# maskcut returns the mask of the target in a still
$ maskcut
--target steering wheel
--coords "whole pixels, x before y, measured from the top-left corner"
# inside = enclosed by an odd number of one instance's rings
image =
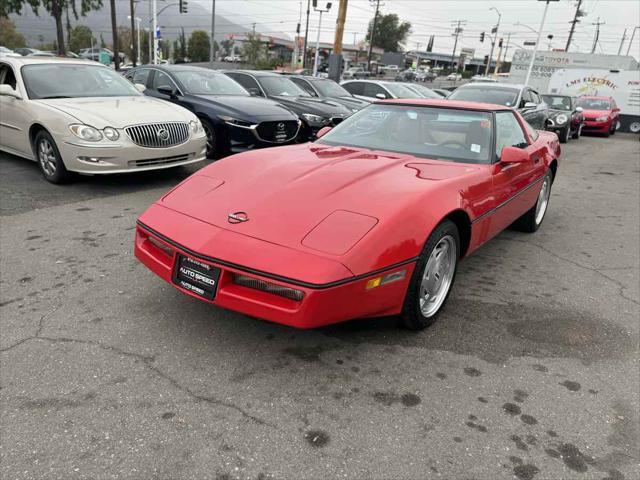
[[[465,149],[469,148],[468,147],[467,145],[461,142],[450,140],[452,141],[446,141],[446,142],[439,145],[441,147],[454,146],[459,147]]]

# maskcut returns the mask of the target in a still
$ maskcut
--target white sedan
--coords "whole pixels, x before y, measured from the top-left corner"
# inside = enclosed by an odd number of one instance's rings
[[[194,114],[177,105],[142,95],[144,87],[133,85],[110,68],[91,61],[67,59],[27,57],[15,58],[1,57],[0,65],[0,150],[38,162],[45,179],[53,183],[61,183],[69,179],[69,172],[88,174],[109,174],[169,168],[201,161],[206,158],[206,139],[201,123]]]

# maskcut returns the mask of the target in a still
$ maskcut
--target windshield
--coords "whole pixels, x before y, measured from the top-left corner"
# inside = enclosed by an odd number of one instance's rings
[[[320,96],[325,97],[349,97],[352,95],[341,86],[332,80],[324,80],[322,81],[313,81],[312,83],[315,88],[320,92]]]
[[[176,70],[172,73],[183,85],[187,93],[198,95],[234,95],[249,96],[249,93],[239,84],[227,76],[223,74],[207,70],[187,70],[181,71]]]
[[[412,84],[408,87],[418,92],[423,98],[434,99],[442,99],[441,95],[438,94],[427,87],[417,84]]]
[[[485,86],[479,87],[458,88],[447,98],[451,100],[469,101],[487,103],[501,105],[509,107],[515,107],[519,91],[520,90],[508,88],[497,88],[489,86]]]
[[[571,104],[571,97],[562,96],[546,95],[541,95],[544,101],[550,108],[559,110],[572,111]]]
[[[102,97],[137,96],[141,95],[131,83],[113,70],[103,66],[83,64],[36,64],[22,67],[22,76],[30,99],[65,98]]]
[[[402,99],[414,99],[423,98],[420,94],[406,86],[398,83],[385,83],[384,86],[396,97]]]
[[[361,110],[342,122],[315,143],[336,146],[350,146],[408,154],[424,158],[442,159],[466,163],[490,163],[490,157],[492,133],[492,115],[488,112],[429,107],[382,104],[373,104]]]
[[[268,96],[311,96],[295,84],[294,82],[287,78],[282,76],[266,76],[262,77],[259,77],[258,80]]]
[[[578,106],[579,106],[585,109],[594,110],[608,110],[611,108],[611,104],[609,100],[604,99],[582,98],[578,98]]]

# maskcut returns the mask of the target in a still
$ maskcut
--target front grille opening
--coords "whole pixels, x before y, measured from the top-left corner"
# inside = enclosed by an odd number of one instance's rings
[[[149,166],[166,165],[189,160],[190,156],[189,154],[184,154],[186,155],[181,155],[169,157],[158,158],[141,160],[131,161],[128,162],[128,165],[132,167],[140,167]]]
[[[272,294],[298,302],[302,301],[304,297],[304,292],[265,281],[244,275],[233,273],[233,282],[238,285]]]

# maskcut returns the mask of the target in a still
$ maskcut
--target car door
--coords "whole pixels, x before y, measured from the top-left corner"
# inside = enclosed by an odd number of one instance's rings
[[[515,112],[509,111],[501,111],[495,113],[496,123],[496,157],[493,172],[494,205],[489,226],[490,237],[495,235],[507,227],[532,207],[535,202],[539,188],[533,188],[537,185],[541,186],[540,180],[544,172],[544,168],[542,142],[538,140],[538,132],[531,128],[529,133],[526,125],[520,122]],[[499,161],[502,150],[506,146],[520,148],[526,150],[530,157],[526,162],[506,164]]]
[[[24,87],[19,76],[12,66],[6,63],[0,63],[0,84],[9,85],[19,94],[21,98],[15,98],[10,96],[0,95],[0,146],[14,153],[31,158],[33,154],[29,138],[28,132],[31,120],[31,116],[27,106],[28,101]]]

